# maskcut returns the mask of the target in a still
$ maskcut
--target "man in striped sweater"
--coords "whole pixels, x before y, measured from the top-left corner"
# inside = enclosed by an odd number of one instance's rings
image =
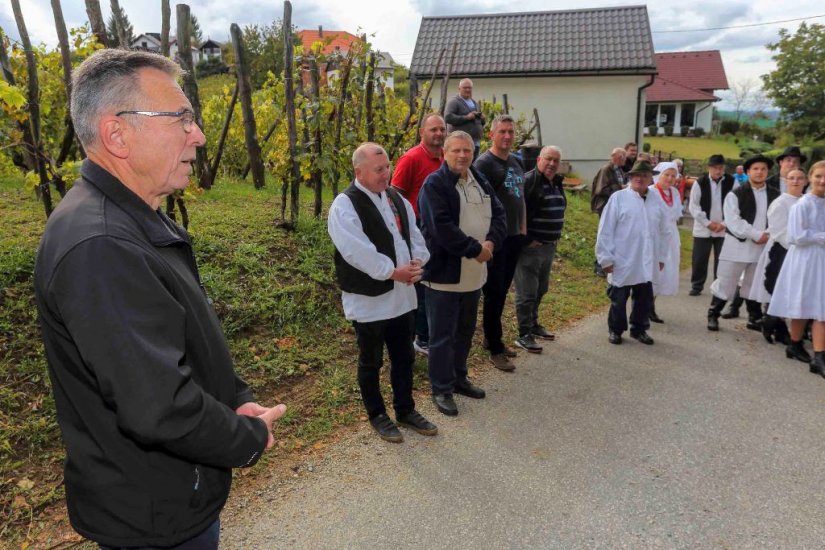
[[[542,348],[535,339],[554,340],[555,336],[538,322],[538,311],[542,298],[548,290],[550,274],[557,244],[563,228],[566,205],[566,199],[562,183],[564,177],[558,173],[561,160],[561,150],[554,146],[546,146],[541,151],[537,161],[537,168],[525,174],[525,192],[527,236],[519,257],[515,273],[516,295],[516,309],[520,335],[515,344],[531,353],[541,353]]]

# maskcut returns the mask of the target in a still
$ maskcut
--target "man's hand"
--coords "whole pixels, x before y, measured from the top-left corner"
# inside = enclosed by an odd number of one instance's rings
[[[724,231],[725,227],[723,223],[719,222],[710,222],[708,226],[708,228],[711,232],[716,233],[723,231]]]
[[[769,233],[767,232],[763,232],[761,237],[757,240],[756,239],[756,244],[766,244],[769,239]]]
[[[249,402],[242,405],[235,410],[236,414],[241,415],[260,418],[265,423],[268,433],[268,437],[266,449],[270,449],[274,443],[274,437],[272,434],[272,424],[286,412],[286,404],[280,404],[274,407],[270,408],[263,407],[254,402]]]
[[[420,264],[421,263],[415,260],[405,265],[394,268],[390,279],[392,280],[410,285],[419,282],[423,274],[423,269]]]
[[[474,120],[476,117],[476,113],[475,111],[471,111],[467,116],[467,119],[470,120]]]
[[[481,251],[479,255],[475,259],[478,263],[483,263],[487,262],[491,260],[493,256],[492,252],[489,247],[482,245]]]
[[[613,273],[614,269],[614,265],[609,265],[611,266],[603,267],[602,270],[606,273]]]
[[[482,243],[482,248],[486,248],[490,251],[491,255],[494,252],[495,244],[493,241],[487,240]]]
[[[529,248],[537,248],[542,246],[542,245],[541,241],[536,240],[532,240],[527,246]]]

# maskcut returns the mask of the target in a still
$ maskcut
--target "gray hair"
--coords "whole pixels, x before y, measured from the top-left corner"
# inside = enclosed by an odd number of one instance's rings
[[[496,116],[493,120],[491,124],[491,131],[495,131],[495,130],[500,123],[510,123],[515,125],[515,120],[511,115],[507,114],[501,114]]]
[[[381,155],[388,156],[383,147],[373,142],[365,142],[358,146],[354,152],[353,151],[352,160],[353,168],[356,168],[365,162],[370,154],[374,155]]]
[[[542,148],[539,155],[540,157],[544,157],[546,153],[552,151],[558,153],[560,159],[562,156],[562,152],[560,148],[556,146],[552,145],[549,145]]]
[[[446,151],[449,142],[459,139],[469,142],[473,147],[475,146],[473,138],[466,132],[459,130],[457,130],[450,133],[445,140],[443,146]]]
[[[143,92],[139,83],[138,70],[145,68],[157,69],[176,79],[184,73],[174,61],[152,52],[115,49],[103,49],[95,53],[85,60],[72,74],[72,93],[70,110],[75,132],[83,146],[89,149],[98,139],[97,125],[101,116],[124,110],[134,110],[140,108],[139,102]]]
[[[612,150],[610,155],[611,157],[617,154],[627,155],[626,154],[626,150],[620,147],[617,147]]]

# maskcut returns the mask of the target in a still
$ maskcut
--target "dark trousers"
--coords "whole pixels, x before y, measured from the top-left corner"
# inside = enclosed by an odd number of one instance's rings
[[[630,328],[631,333],[636,334],[649,330],[650,325],[649,318],[651,305],[653,300],[653,291],[651,282],[619,287],[608,285],[607,294],[611,301],[608,317],[608,326],[610,331],[621,335],[628,327],[628,322],[626,306],[628,298],[632,296],[631,303]]]
[[[724,241],[724,237],[693,237],[692,263],[691,286],[692,290],[702,291],[706,282],[710,255],[712,250],[714,257],[714,268],[713,266],[714,279],[716,278],[720,252]]]
[[[519,336],[529,335],[533,329],[539,326],[538,313],[543,296],[548,292],[551,271],[556,249],[556,242],[549,242],[537,247],[524,246],[519,258],[515,275],[516,299],[516,312],[519,328]]]
[[[216,550],[219,548],[220,530],[220,520],[217,520],[199,534],[192,538],[184,542],[174,546],[165,546],[117,547],[102,545],[98,545],[101,550],[141,550]]]
[[[415,316],[415,335],[420,342],[428,343],[429,339],[429,332],[426,309],[425,287],[419,283],[415,283],[415,287],[417,299],[417,308]]]
[[[448,292],[425,288],[430,336],[429,343],[428,368],[433,394],[444,394],[453,393],[454,385],[457,379],[465,379],[467,375],[467,361],[476,324],[480,291],[466,292]]]
[[[493,259],[488,265],[487,280],[482,289],[484,297],[483,320],[484,335],[492,355],[500,354],[505,350],[502,338],[503,333],[501,319],[507,295],[513,280],[518,260],[524,241],[524,237],[520,235],[506,237],[502,250],[495,250]]]
[[[359,353],[357,377],[362,398],[369,418],[386,413],[385,404],[380,392],[380,371],[383,361],[384,345],[386,345],[391,365],[390,380],[393,393],[393,408],[397,414],[404,414],[413,410],[415,405],[412,396],[412,370],[415,356],[412,342],[413,340],[415,315],[412,311],[392,319],[363,323],[353,322],[357,338]]]

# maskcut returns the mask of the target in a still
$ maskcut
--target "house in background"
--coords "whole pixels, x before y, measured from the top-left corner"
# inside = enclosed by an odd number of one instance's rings
[[[725,90],[729,88],[720,52],[716,50],[704,51],[656,53],[656,61],[658,74],[652,86],[646,90],[645,130],[648,134],[648,128],[657,127],[657,133],[663,133],[666,126],[672,126],[674,135],[681,134],[682,127],[701,128],[706,132],[711,131],[712,117],[712,105],[721,99],[713,94],[715,90]]]
[[[640,141],[645,103],[645,88],[651,85],[657,69],[646,6],[618,7],[525,13],[427,17],[422,19],[410,69],[410,77],[423,92],[433,74],[444,77],[454,43],[457,47],[447,98],[456,95],[460,79],[470,77],[474,84],[473,97],[482,102],[499,101],[507,94],[511,114],[531,119],[535,108],[539,115],[542,145],[558,145],[575,173],[589,181],[607,161],[611,150],[628,142]],[[434,109],[439,105],[441,81],[438,77],[431,93]],[[440,51],[447,48],[440,67],[435,67]]]
[[[137,36],[131,43],[130,46],[133,49],[138,49],[160,53],[161,40],[160,33],[145,33]],[[170,58],[178,60],[178,49],[176,39],[173,35],[169,37],[170,49]],[[201,52],[196,46],[191,46],[190,53],[193,66],[197,64],[201,59]]]
[[[344,59],[351,48],[360,43],[363,39],[346,31],[332,30],[325,30],[320,25],[317,30],[311,29],[298,31],[297,35],[301,41],[304,53],[311,51],[312,45],[317,42],[324,43],[321,53],[330,60],[318,68],[322,75],[322,80],[326,81],[336,78],[340,71],[340,61]],[[384,86],[392,88],[394,84],[393,71],[394,62],[389,53],[377,51],[375,73]],[[308,85],[308,76],[305,72],[304,81]]]
[[[217,57],[220,61],[222,58],[221,43],[209,38],[204,42],[202,43],[199,49],[200,57],[202,61],[208,60]]]

